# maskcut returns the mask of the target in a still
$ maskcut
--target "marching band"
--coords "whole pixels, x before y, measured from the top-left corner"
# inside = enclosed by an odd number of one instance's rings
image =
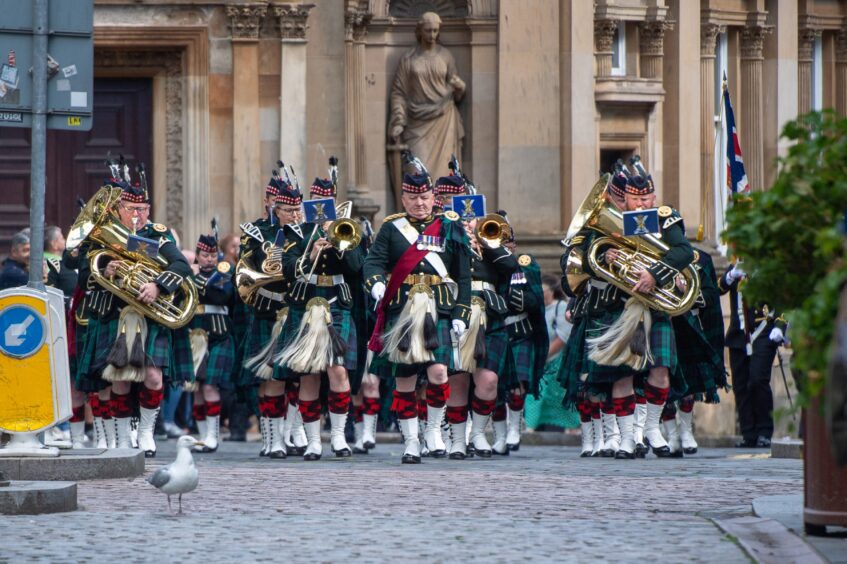
[[[68,304],[74,379],[72,441],[78,447],[84,442],[84,405],[87,400],[94,418],[94,444],[104,448],[138,447],[150,458],[157,453],[153,430],[166,387],[180,387],[193,393],[193,414],[200,436],[196,452],[215,453],[221,442],[221,389],[252,391],[263,443],[259,455],[279,460],[295,454],[311,462],[322,458],[321,415],[328,414],[331,454],[337,457],[365,454],[375,447],[382,396],[388,394],[404,444],[402,464],[418,464],[423,458],[501,457],[519,449],[525,396],[538,393],[549,347],[540,266],[534,256],[520,252],[506,210],[486,211],[484,198],[452,159],[449,174],[434,181],[421,161],[406,154],[399,213],[387,216],[375,234],[365,218],[353,219],[351,202],[337,203],[337,159],[331,157],[328,178],[315,178],[306,200],[292,169],[279,162],[264,190],[264,216],[240,225],[242,233],[236,267],[223,256],[216,225],[196,242],[194,263],[188,263],[167,226],[150,221],[150,197],[142,165],[131,176],[127,162],[109,162],[109,176],[71,228],[64,255],[50,262],[51,281],[64,269],[80,274]],[[558,378],[566,392],[562,404],[580,412],[583,457],[672,457],[697,453],[691,419],[694,402],[718,402],[718,389],[727,388],[720,295],[735,280],[731,271],[719,281],[708,254],[694,250],[685,236],[683,217],[670,206],[657,206],[654,182],[637,157],[602,176],[583,202],[563,242],[562,286],[569,298],[567,318],[573,326],[563,354]],[[355,441],[348,445],[345,429],[352,404]]]

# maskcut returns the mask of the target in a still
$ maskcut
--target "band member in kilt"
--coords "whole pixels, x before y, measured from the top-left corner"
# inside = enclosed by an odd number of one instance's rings
[[[352,452],[346,441],[345,428],[350,406],[350,375],[358,370],[359,344],[355,316],[364,315],[359,293],[364,254],[358,242],[352,239],[357,224],[348,218],[340,218],[334,221],[321,220],[318,210],[315,222],[286,227],[286,249],[283,260],[286,278],[296,281],[288,297],[290,308],[285,347],[274,360],[292,377],[300,377],[299,406],[308,442],[303,459],[309,461],[320,460],[322,453],[320,430],[320,390],[322,373],[327,375],[329,388],[327,397],[330,422],[331,448],[336,457],[349,457]],[[310,190],[312,199],[334,198],[336,193],[335,181],[316,178]],[[339,233],[345,229],[351,238],[339,238]]]
[[[244,362],[242,379],[252,379],[259,387],[259,406],[263,443],[260,456],[283,459],[287,457],[287,450],[283,437],[287,409],[286,384],[284,380],[274,378],[275,367],[274,358],[277,352],[277,343],[287,318],[286,295],[291,287],[291,281],[281,278],[257,289],[251,304],[252,310],[251,324],[246,336],[244,346]],[[279,254],[279,245],[285,241],[278,232],[286,225],[300,223],[302,195],[296,185],[279,177],[275,170],[266,191],[274,193],[274,206],[267,217],[262,217],[255,222],[242,224],[243,237],[240,262],[246,262],[259,271],[269,252]],[[281,274],[282,264],[281,259],[273,267]]]
[[[645,362],[649,371],[644,384],[644,394],[647,400],[644,433],[645,439],[658,457],[668,457],[670,450],[659,428],[661,416],[670,391],[672,375],[677,375],[677,353],[673,327],[667,314],[647,307],[633,297],[626,301],[623,295],[607,320],[594,319],[588,333],[589,357],[592,363],[588,377],[590,386],[611,384],[611,399],[620,432],[620,444],[616,458],[630,459],[635,457],[634,415],[635,401],[632,366],[639,372]],[[684,234],[682,219],[678,212],[667,206],[658,209],[662,243],[670,247],[652,267],[640,271],[638,280],[632,288],[633,293],[649,294],[659,285],[664,287],[673,282],[683,269],[690,265],[694,257],[693,251]],[[636,172],[631,174],[625,166],[618,175],[626,178],[625,210],[632,211],[655,207],[654,181],[635,158],[633,162]],[[619,256],[618,248],[608,248],[603,255],[606,264],[612,264]],[[621,339],[626,339],[630,358],[624,361],[619,354]],[[644,318],[649,314],[649,330]]]
[[[453,338],[457,340],[465,331],[470,320],[470,272],[468,240],[455,212],[447,212],[442,216],[433,216],[434,194],[431,180],[423,165],[418,165],[416,174],[404,174],[401,202],[405,211],[386,218],[366,259],[363,269],[366,287],[378,304],[376,325],[368,347],[374,357],[374,371],[384,378],[395,377],[396,385],[393,404],[405,442],[402,463],[420,463],[421,457],[415,389],[419,372],[426,372],[428,417],[426,440],[432,450],[444,450],[440,426],[449,394],[448,371],[455,368]]]
[[[220,442],[221,390],[229,385],[235,358],[235,348],[230,311],[233,305],[235,292],[232,280],[232,266],[227,262],[218,260],[218,247],[216,235],[201,235],[196,246],[196,264],[192,266],[194,273],[193,280],[198,292],[199,305],[189,326],[189,336],[191,343],[196,380],[200,387],[194,393],[193,411],[203,445],[194,449],[200,452],[216,452]]]
[[[495,440],[491,450],[496,454],[506,455],[512,450],[519,450],[523,409],[527,390],[537,395],[539,383],[543,375],[549,344],[545,319],[544,298],[539,264],[531,254],[520,254],[517,259],[518,269],[512,274],[507,295],[508,314],[504,320],[509,339],[509,352],[505,373],[501,375],[501,392],[505,397],[505,401],[498,404],[493,415],[493,424]],[[504,245],[514,256],[518,251],[513,229]],[[505,211],[499,211],[500,215],[508,219]]]
[[[566,392],[563,402],[564,407],[576,406],[580,415],[582,436],[581,457],[614,456],[620,445],[620,435],[608,385],[589,384],[589,372],[593,370],[599,373],[602,369],[588,360],[586,338],[590,327],[602,325],[612,319],[626,297],[622,291],[603,280],[593,277],[578,284],[571,282],[568,267],[572,254],[579,251],[583,258],[598,234],[595,230],[585,228],[564,242],[565,250],[561,260],[563,290],[571,298],[567,313],[573,326],[564,351],[559,376],[559,380]],[[620,210],[625,209],[625,195],[626,179],[624,175],[615,174],[606,187],[605,197],[609,204]],[[579,260],[579,271],[584,271],[585,265]],[[605,396],[609,401],[603,402]]]
[[[666,435],[672,455],[696,454],[698,446],[693,434],[693,409],[696,400],[706,403],[719,403],[718,389],[728,388],[723,355],[724,342],[723,319],[716,273],[709,253],[694,250],[695,259],[692,265],[697,272],[700,282],[700,294],[691,310],[672,319],[678,350],[679,366],[686,384],[686,391],[684,397],[670,398],[668,411],[670,416],[665,421]]]
[[[138,446],[148,458],[155,456],[156,450],[153,431],[163,395],[165,381],[175,384],[192,380],[193,372],[187,333],[171,330],[152,319],[148,319],[135,308],[108,291],[93,289],[89,295],[91,316],[84,350],[80,363],[80,371],[90,380],[101,378],[112,384],[110,403],[111,414],[116,426],[117,448],[130,448],[130,420],[132,413],[131,393],[133,382],[140,383],[137,397],[140,415],[138,431]],[[126,177],[112,179],[112,185],[122,187],[120,202],[115,211],[121,224],[137,236],[155,241],[159,247],[154,252],[166,260],[167,265],[155,279],[141,285],[137,298],[139,304],[152,304],[160,295],[175,293],[191,273],[190,267],[176,244],[173,236],[165,225],[149,222],[150,203],[146,187],[130,185],[127,170],[124,166]],[[105,253],[96,267],[106,279],[112,279],[115,275],[119,260]],[[89,253],[97,250],[98,244],[91,244]]]
[[[470,242],[470,267],[472,283],[471,316],[467,332],[460,341],[461,371],[450,375],[451,396],[448,401],[451,429],[451,449],[449,454],[451,459],[465,459],[469,441],[476,455],[487,458],[492,456],[492,448],[485,435],[485,429],[495,409],[498,391],[499,375],[504,372],[509,354],[509,335],[504,322],[508,312],[506,300],[512,275],[519,267],[516,257],[501,243],[508,235],[509,226],[504,221],[500,226],[500,233],[490,238],[481,236],[476,230],[479,223],[493,220],[487,216],[463,219],[462,223]],[[467,407],[470,398],[471,432],[466,443]],[[473,394],[470,393],[471,375],[473,380]],[[432,446],[428,444],[431,455],[435,455]]]

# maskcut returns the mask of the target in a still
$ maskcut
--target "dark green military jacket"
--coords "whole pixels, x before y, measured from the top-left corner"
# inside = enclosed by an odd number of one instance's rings
[[[375,284],[381,282],[387,285],[388,279],[400,258],[410,245],[408,239],[398,228],[398,220],[405,219],[408,223],[419,235],[439,217],[443,220],[438,240],[430,242],[434,253],[440,257],[446,268],[450,277],[457,285],[456,296],[451,292],[447,284],[438,284],[433,289],[437,310],[440,315],[462,320],[467,324],[470,320],[470,299],[471,295],[470,258],[469,242],[456,214],[452,213],[436,216],[430,216],[424,220],[416,220],[404,212],[387,217],[374,242],[364,263],[363,274],[366,288],[369,293]],[[385,296],[389,301],[388,312],[398,312],[407,301],[407,295],[411,286],[404,283],[394,296]],[[424,258],[412,270],[413,274],[437,275],[438,271]]]
[[[296,227],[286,226],[286,240],[283,261],[285,275],[288,280],[295,280],[294,285],[288,296],[288,302],[292,305],[302,307],[313,297],[321,297],[331,301],[335,298],[340,308],[351,309],[354,300],[352,292],[360,290],[362,281],[361,275],[364,262],[364,253],[361,245],[351,250],[340,252],[334,248],[325,248],[318,258],[316,266],[307,257],[300,261],[309,246],[309,254],[316,240],[326,235],[321,227],[316,235],[315,230],[318,226],[313,223],[304,223]],[[311,273],[311,280],[303,279]]]
[[[207,332],[210,343],[226,339],[232,328],[231,314],[235,303],[235,291],[232,280],[233,271],[230,267],[227,272],[221,272],[215,267],[201,270],[193,276],[193,283],[197,289],[200,306],[189,327],[203,329]],[[216,308],[226,308],[226,311],[206,311],[205,306],[212,306]]]
[[[471,248],[470,265],[472,284],[472,296],[480,297],[485,301],[486,315],[490,321],[499,322],[507,315],[508,311],[506,300],[512,274],[519,269],[517,260],[508,249],[502,246],[493,249],[484,247],[480,244],[481,255]]]
[[[262,217],[251,223],[247,222],[240,225],[243,233],[241,239],[240,258],[244,258],[251,268],[257,271],[261,271],[262,262],[267,258],[267,253],[276,245],[278,232],[284,228],[276,221],[272,222],[266,217]],[[285,296],[292,286],[290,279],[287,279],[264,285],[256,294],[252,304],[253,315],[262,319],[272,319],[276,317],[276,313],[286,304]],[[280,244],[284,244],[284,240],[279,240]]]

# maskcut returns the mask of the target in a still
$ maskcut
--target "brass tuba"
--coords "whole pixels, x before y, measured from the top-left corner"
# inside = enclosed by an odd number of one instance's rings
[[[490,213],[478,220],[476,230],[476,235],[478,239],[482,239],[495,244],[501,244],[509,239],[512,234],[512,228],[504,217],[495,213]]]
[[[280,281],[284,279],[282,272],[281,260],[272,264],[266,259],[259,268],[254,268],[252,260],[252,252],[246,252],[239,260],[236,266],[235,277],[235,286],[243,302],[251,306],[255,298],[256,292],[261,288],[271,283]],[[272,271],[271,273],[265,272],[266,266]],[[275,265],[279,266],[278,271]]]
[[[565,272],[570,289],[578,289],[590,276],[581,269],[583,259],[598,277],[622,290],[651,308],[675,316],[686,312],[693,306],[699,294],[700,282],[695,269],[691,264],[679,273],[683,280],[681,290],[674,280],[663,287],[657,285],[648,295],[631,290],[639,279],[639,272],[655,265],[669,248],[660,238],[650,235],[635,237],[623,236],[623,214],[606,200],[606,188],[611,176],[606,173],[594,186],[579,208],[571,223],[566,236],[565,243],[570,240],[586,227],[595,230],[603,236],[594,239],[583,258],[579,248],[573,248],[568,257]],[[610,248],[616,248],[620,254],[613,264],[608,265],[602,260],[601,253]]]
[[[100,286],[118,297],[148,318],[168,328],[175,329],[186,325],[192,318],[198,302],[196,288],[189,279],[184,279],[177,291],[169,295],[161,294],[153,303],[145,304],[137,300],[141,286],[149,282],[153,282],[165,269],[167,262],[161,255],[154,259],[145,254],[127,250],[130,230],[121,224],[114,215],[114,211],[120,200],[121,189],[106,185],[96,193],[81,211],[68,236],[66,249],[73,251],[87,240],[102,246],[88,253],[91,275]],[[100,271],[106,261],[118,259],[115,276],[111,278],[104,277]]]

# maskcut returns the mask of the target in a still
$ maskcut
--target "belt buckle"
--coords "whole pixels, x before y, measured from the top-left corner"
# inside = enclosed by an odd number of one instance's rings
[[[317,285],[321,287],[329,287],[334,286],[332,276],[319,274],[317,277]]]

